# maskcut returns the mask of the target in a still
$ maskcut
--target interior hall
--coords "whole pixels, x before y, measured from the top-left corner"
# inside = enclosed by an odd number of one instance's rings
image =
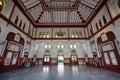
[[[120,0],[0,0],[0,80],[120,80]]]

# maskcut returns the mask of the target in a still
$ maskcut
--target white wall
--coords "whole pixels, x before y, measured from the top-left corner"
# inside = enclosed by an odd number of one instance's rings
[[[43,58],[43,56],[45,52],[45,50],[50,50],[51,52],[51,54],[50,54],[52,58],[57,58],[58,53],[56,53],[60,50],[64,51],[63,52],[64,57],[66,58],[70,58],[71,54],[72,49],[73,50],[76,50],[77,54],[79,58],[84,58],[85,54],[88,54],[90,58],[92,56],[91,53],[92,55],[89,42],[84,40],[74,40],[70,41],[66,40],[61,40],[63,41],[59,40],[47,41],[48,40],[44,41],[46,40],[42,41],[37,40],[39,41],[36,41],[35,47],[36,46],[34,49],[35,52],[33,53],[37,54],[38,59],[39,58]],[[47,44],[51,45],[51,48],[45,49],[45,44]],[[64,48],[58,48],[57,44],[58,46],[59,44],[63,44],[64,46]],[[70,48],[70,46],[71,44],[76,45],[76,48]]]

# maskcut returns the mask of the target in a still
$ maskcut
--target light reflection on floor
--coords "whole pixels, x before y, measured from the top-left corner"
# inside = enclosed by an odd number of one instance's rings
[[[47,76],[48,76],[49,72],[49,66],[43,66],[43,74]]]
[[[63,76],[64,74],[64,64],[63,63],[59,63],[58,66],[57,71],[58,69],[58,76]]]
[[[74,76],[79,74],[78,70],[78,66],[72,66],[72,72]]]
[[[0,75],[0,80],[120,80],[120,73],[117,73],[104,70],[97,68],[88,67],[84,66],[71,66],[61,65],[57,65],[55,66],[41,66],[25,69],[20,69],[13,71],[1,74]]]

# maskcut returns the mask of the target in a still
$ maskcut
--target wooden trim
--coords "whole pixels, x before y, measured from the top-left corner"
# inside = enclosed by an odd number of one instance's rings
[[[87,37],[86,34],[86,29],[84,27],[84,31],[85,37]]]

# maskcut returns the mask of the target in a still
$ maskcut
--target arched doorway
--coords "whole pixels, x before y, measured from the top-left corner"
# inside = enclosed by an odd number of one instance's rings
[[[119,71],[120,69],[119,70],[120,64],[119,54],[116,44],[116,38],[113,32],[111,31],[110,31],[106,33],[102,33],[100,37],[97,39],[97,43],[99,48],[101,59],[101,67],[107,69],[115,71]]]
[[[61,64],[62,64],[63,66],[64,62],[63,50],[60,50],[57,52],[58,56],[57,54],[58,65]]]
[[[71,65],[78,65],[78,57],[76,53],[76,50],[72,50],[71,53],[71,58],[70,62],[71,60]]]
[[[0,62],[1,66],[2,71],[7,71],[15,69],[21,67],[21,61],[23,48],[24,44],[24,40],[19,33],[9,32],[6,38],[6,43],[5,48],[3,52],[2,58],[2,62],[1,64]]]
[[[43,65],[50,65],[50,50],[46,50],[43,58]]]

